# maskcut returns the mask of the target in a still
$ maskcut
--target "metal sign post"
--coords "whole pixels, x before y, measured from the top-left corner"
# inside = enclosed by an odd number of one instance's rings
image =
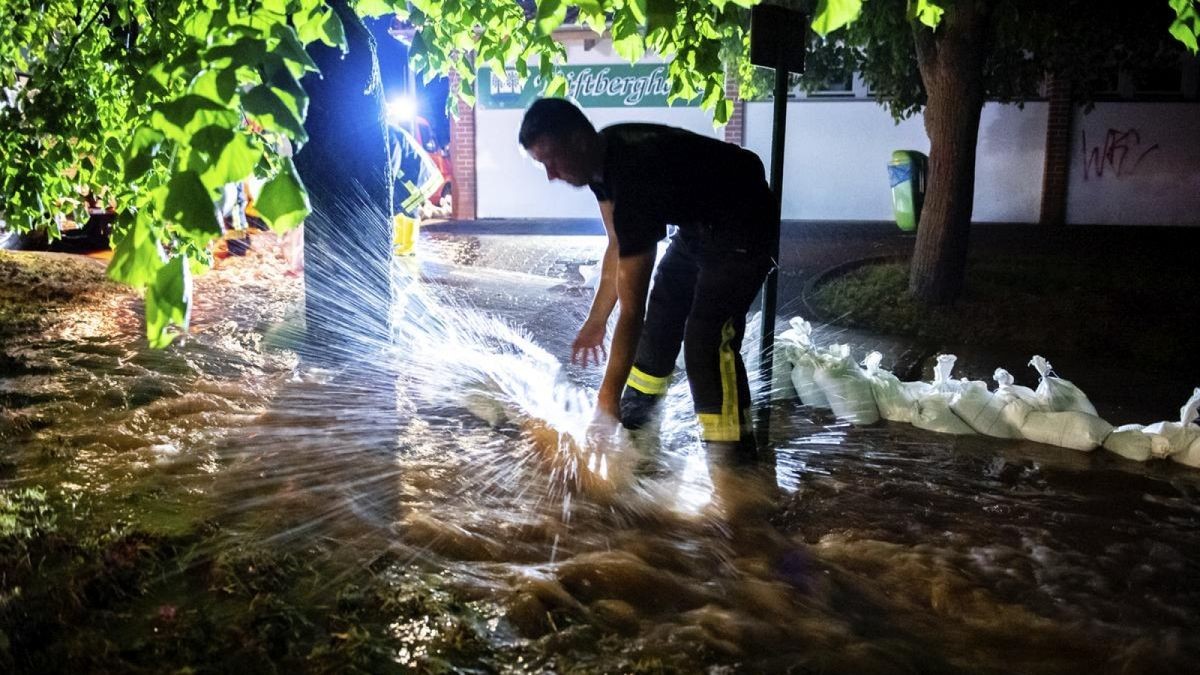
[[[773,383],[774,339],[776,315],[780,237],[779,224],[782,212],[783,176],[788,81],[790,73],[803,73],[807,39],[807,19],[804,14],[775,5],[757,5],[752,9],[750,34],[751,42],[750,59],[753,64],[775,69],[773,129],[770,174],[770,183],[776,203],[776,225],[773,229],[770,251],[775,265],[768,273],[762,291],[760,349],[760,377],[762,382]],[[766,444],[770,426],[770,406],[766,405],[762,410],[757,431],[760,445]]]

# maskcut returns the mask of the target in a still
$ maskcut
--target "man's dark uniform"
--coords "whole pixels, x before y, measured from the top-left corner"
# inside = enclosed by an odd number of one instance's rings
[[[666,236],[668,224],[678,227],[655,274],[635,360],[622,400],[622,421],[633,428],[643,423],[648,401],[664,395],[682,342],[693,400],[705,441],[748,441],[750,393],[745,368],[739,353],[744,334],[746,313],[772,263],[770,249],[777,211],[760,159],[753,153],[737,146],[680,129],[654,124],[618,124],[599,131],[604,150],[603,170],[599,180],[590,186],[598,199],[613,203],[613,221],[620,257],[647,252]]]

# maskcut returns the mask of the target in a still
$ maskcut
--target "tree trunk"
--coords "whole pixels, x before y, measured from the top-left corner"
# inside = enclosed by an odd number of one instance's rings
[[[986,0],[961,0],[950,5],[935,32],[914,21],[918,63],[928,98],[924,113],[925,126],[931,145],[928,173],[928,191],[921,216],[910,272],[909,290],[915,299],[926,305],[950,304],[960,296],[964,287],[969,231],[973,206],[977,137],[984,98],[983,71],[990,35],[990,9]]]

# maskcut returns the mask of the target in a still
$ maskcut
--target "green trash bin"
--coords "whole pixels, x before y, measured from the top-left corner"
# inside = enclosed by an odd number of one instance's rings
[[[888,164],[888,171],[895,219],[899,228],[904,231],[915,231],[920,218],[926,186],[927,157],[922,153],[911,150],[898,150],[893,152],[892,157]]]

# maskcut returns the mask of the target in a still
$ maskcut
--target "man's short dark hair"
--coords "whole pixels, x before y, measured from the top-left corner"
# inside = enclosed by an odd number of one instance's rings
[[[540,139],[546,136],[557,139],[564,139],[579,131],[595,133],[594,126],[577,106],[563,98],[540,98],[530,105],[524,116],[519,133],[519,141],[522,147],[528,149]]]

